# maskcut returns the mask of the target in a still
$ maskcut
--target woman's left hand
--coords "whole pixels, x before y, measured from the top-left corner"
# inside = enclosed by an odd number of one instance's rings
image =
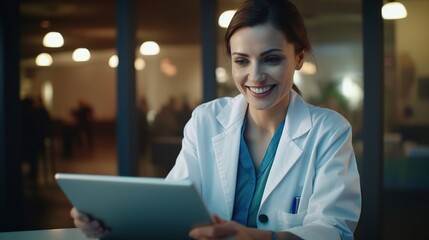
[[[215,223],[212,225],[201,226],[195,228],[190,231],[189,236],[195,239],[213,239],[211,240],[220,239],[232,239],[241,240],[262,239],[260,238],[253,238],[252,235],[253,230],[238,223],[233,221],[227,221],[215,215],[213,218]]]

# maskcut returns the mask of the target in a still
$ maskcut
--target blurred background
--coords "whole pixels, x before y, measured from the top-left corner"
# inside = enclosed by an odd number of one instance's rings
[[[5,230],[29,230],[74,227],[69,215],[71,206],[54,181],[53,176],[57,172],[119,175],[117,136],[118,95],[117,2],[112,0],[21,0],[19,18],[19,44],[20,72],[19,91],[21,114],[21,150],[20,172],[22,201],[17,223]],[[135,16],[136,31],[135,62],[135,142],[138,152],[138,161],[134,169],[138,176],[164,177],[173,164],[180,148],[183,128],[194,108],[208,99],[204,95],[203,59],[204,31],[216,31],[211,58],[215,61],[213,93],[217,97],[238,95],[231,75],[229,58],[225,53],[223,42],[225,28],[218,22],[239,5],[243,0],[216,0],[211,9],[202,8],[202,1],[196,0],[170,1],[166,0],[150,1],[136,1]],[[405,19],[385,19],[383,24],[384,76],[383,149],[381,229],[383,239],[404,239],[429,237],[425,228],[429,223],[427,219],[429,194],[429,56],[427,24],[429,20],[429,0],[400,0],[407,12]],[[303,69],[295,73],[295,82],[308,102],[336,110],[348,119],[353,127],[353,142],[359,166],[361,168],[363,148],[362,124],[363,118],[363,43],[362,4],[360,0],[293,0],[304,17],[313,50],[312,56],[307,57]],[[201,24],[205,14],[214,13],[217,20],[212,29],[204,29]],[[48,32],[54,32],[54,42],[49,45]],[[360,236],[358,225],[356,239]]]

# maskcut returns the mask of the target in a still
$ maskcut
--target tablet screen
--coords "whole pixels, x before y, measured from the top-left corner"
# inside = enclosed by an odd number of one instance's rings
[[[201,198],[190,180],[177,180],[173,181],[160,178],[132,177],[58,173],[55,177],[57,182],[73,206],[82,212],[101,220],[105,225],[111,228],[111,232],[104,239],[189,239],[188,234],[193,226],[209,224],[212,222],[210,215]]]

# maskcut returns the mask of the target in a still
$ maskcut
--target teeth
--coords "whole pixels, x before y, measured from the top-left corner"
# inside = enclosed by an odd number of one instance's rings
[[[266,86],[264,87],[249,87],[250,90],[255,93],[260,94],[264,93],[270,90],[271,88],[270,86]]]

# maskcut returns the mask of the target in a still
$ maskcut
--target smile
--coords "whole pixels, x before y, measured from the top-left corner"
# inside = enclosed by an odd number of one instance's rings
[[[270,85],[272,86],[255,87],[248,87],[248,88],[252,93],[257,94],[261,94],[265,93],[269,91],[275,87],[275,85]]]

